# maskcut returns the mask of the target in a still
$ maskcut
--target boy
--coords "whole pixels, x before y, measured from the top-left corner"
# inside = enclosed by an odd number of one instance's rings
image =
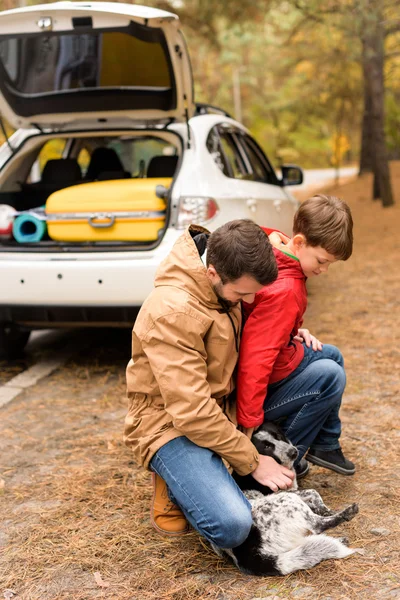
[[[339,411],[346,380],[342,355],[334,346],[324,345],[306,329],[302,328],[303,318],[307,303],[306,279],[326,272],[331,264],[339,260],[346,260],[352,255],[353,235],[353,222],[349,207],[341,200],[333,196],[317,195],[302,203],[294,218],[292,239],[268,229],[279,269],[278,280],[257,293],[253,304],[243,304],[247,318],[242,337],[237,378],[237,423],[247,428],[257,427],[265,420],[279,421],[289,439],[299,450],[296,468],[298,479],[306,475],[309,469],[308,462],[301,458],[307,453],[308,461],[345,475],[352,475],[355,471],[355,465],[344,456],[340,446],[341,425]]]

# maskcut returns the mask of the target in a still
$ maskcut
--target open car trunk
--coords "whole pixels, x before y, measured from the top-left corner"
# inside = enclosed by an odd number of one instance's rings
[[[89,251],[151,249],[159,244],[168,226],[170,201],[174,180],[178,171],[182,146],[180,137],[169,132],[137,131],[114,134],[109,133],[73,134],[57,138],[38,135],[27,140],[26,145],[34,148],[23,157],[20,150],[2,170],[3,185],[0,194],[0,251],[32,252]]]
[[[192,76],[189,58],[177,15],[168,12],[136,5],[101,2],[88,3],[78,2],[58,2],[0,12],[0,112],[14,128],[29,128],[36,125],[42,128],[70,128],[72,123],[88,123],[109,122],[124,118],[139,123],[154,123],[188,120],[194,113]]]

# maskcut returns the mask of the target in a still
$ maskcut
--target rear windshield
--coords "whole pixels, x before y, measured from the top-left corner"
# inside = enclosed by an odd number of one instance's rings
[[[116,30],[91,30],[60,33],[45,32],[30,35],[3,37],[0,41],[0,89],[16,114],[23,116],[47,113],[105,110],[155,109],[164,110],[174,109],[176,105],[175,83],[167,45],[163,31],[159,29],[151,29],[132,22],[128,27]],[[68,104],[64,103],[68,96]]]
[[[62,90],[115,87],[171,87],[171,81],[168,63],[165,50],[160,43],[143,41],[128,34],[119,32],[52,35],[43,35],[39,37],[13,38],[0,41],[0,57],[10,82],[16,91],[25,94],[39,94],[56,92]]]

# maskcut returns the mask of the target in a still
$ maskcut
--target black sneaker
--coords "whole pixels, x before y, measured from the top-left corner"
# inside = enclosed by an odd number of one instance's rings
[[[314,464],[334,471],[344,475],[353,475],[355,472],[355,465],[343,455],[341,448],[329,451],[310,450],[307,455],[307,460]]]
[[[310,466],[308,462],[305,458],[302,458],[298,464],[296,465],[295,470],[297,478],[297,480],[304,478],[308,473],[310,469]]]

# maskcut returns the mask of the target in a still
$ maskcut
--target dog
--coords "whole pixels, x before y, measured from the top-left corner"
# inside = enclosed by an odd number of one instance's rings
[[[283,576],[304,569],[308,569],[327,559],[347,557],[357,551],[347,546],[348,542],[347,538],[334,538],[327,536],[323,532],[353,519],[358,512],[358,504],[353,504],[338,512],[330,510],[324,503],[319,493],[315,490],[298,490],[296,480],[290,491],[282,491],[275,493],[267,487],[260,484],[250,475],[242,477],[235,474],[235,479],[252,505],[253,524],[249,535],[243,544],[235,548],[222,550],[213,545],[214,550],[221,556],[227,554],[241,571],[247,574],[263,576]],[[252,441],[260,454],[272,456],[278,463],[292,469],[299,452],[289,441],[277,423],[266,422],[252,435]]]

